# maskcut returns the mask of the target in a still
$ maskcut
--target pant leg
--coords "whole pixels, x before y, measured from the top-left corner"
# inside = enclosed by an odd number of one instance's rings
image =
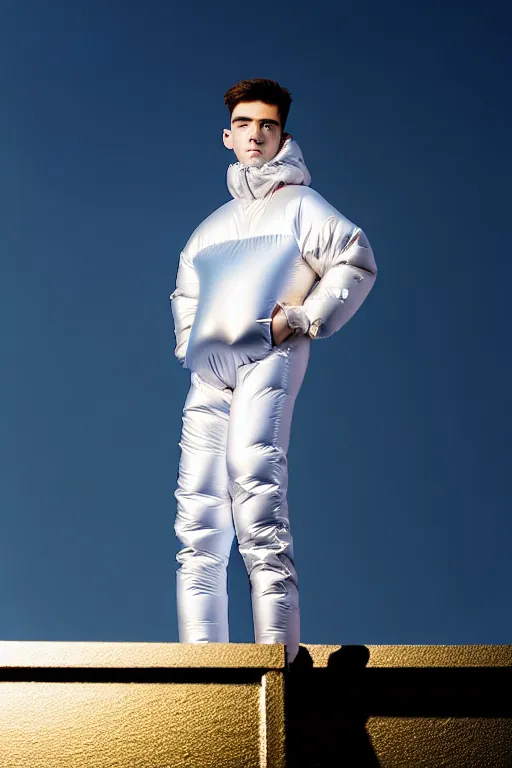
[[[239,368],[232,401],[227,444],[227,463],[234,522],[240,552],[244,560],[250,580],[255,643],[283,643],[287,646],[289,662],[293,661],[298,650],[300,630],[298,578],[294,563],[293,543],[288,515],[287,498],[288,473],[287,456],[294,404],[305,374],[309,357],[310,339],[301,335],[274,348],[265,359]]]
[[[192,383],[184,406],[182,436],[179,444],[181,449],[176,497],[177,511],[174,530],[183,546],[175,557],[181,565],[176,574],[178,626],[180,642],[194,643],[203,642],[229,642],[227,579],[227,568],[234,532],[226,466],[226,441],[232,391],[217,389],[192,373]]]

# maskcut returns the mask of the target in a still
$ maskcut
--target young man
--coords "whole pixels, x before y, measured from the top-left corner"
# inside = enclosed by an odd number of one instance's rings
[[[289,665],[298,653],[300,632],[298,586],[287,505],[287,454],[294,403],[307,368],[311,340],[328,337],[341,328],[359,308],[375,283],[377,267],[366,235],[309,186],[311,178],[297,143],[284,129],[292,99],[290,93],[273,80],[257,79],[237,82],[223,97],[231,115],[231,128],[223,131],[223,143],[239,160],[227,168],[227,186],[233,199],[217,209],[194,230],[180,256],[176,287],[171,297],[178,361],[191,371],[191,386],[184,407],[174,532],[184,546],[177,554],[177,606],[180,643],[229,642],[228,617],[227,566],[235,533],[250,581],[255,643],[285,643]]]

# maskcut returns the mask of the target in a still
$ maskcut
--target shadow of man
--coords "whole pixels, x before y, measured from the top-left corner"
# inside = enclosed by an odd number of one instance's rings
[[[379,763],[365,726],[368,718],[368,708],[365,695],[364,672],[369,659],[369,650],[364,646],[346,646],[340,648],[329,656],[327,668],[314,668],[313,661],[306,647],[300,646],[299,651],[286,676],[287,767],[291,768],[333,768],[337,766],[352,766],[359,768],[378,768]]]

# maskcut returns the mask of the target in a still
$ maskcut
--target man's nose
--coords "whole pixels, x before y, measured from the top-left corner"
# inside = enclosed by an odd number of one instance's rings
[[[256,143],[260,143],[261,139],[261,133],[259,128],[253,128],[251,132],[250,139],[251,141],[255,141]]]

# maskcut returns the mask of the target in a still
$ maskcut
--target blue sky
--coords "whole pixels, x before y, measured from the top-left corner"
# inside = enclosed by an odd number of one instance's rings
[[[289,509],[299,581],[302,643],[511,643],[512,619],[508,608],[512,573],[510,480],[512,367],[510,355],[510,9],[503,3],[396,3],[362,2],[240,5],[100,0],[4,1],[0,9],[1,325],[0,640],[178,641],[175,592],[177,539],[173,531],[181,412],[190,381],[173,356],[174,338],[169,302],[181,249],[198,223],[230,198],[225,181],[226,167],[237,158],[221,144],[222,129],[230,124],[222,94],[240,78],[267,77],[280,81],[294,96],[287,128],[302,149],[315,189],[368,234],[380,270],[374,289],[355,317],[334,337],[313,343],[309,368],[296,407],[289,454]],[[253,642],[249,582],[235,539],[228,574],[231,642]]]

